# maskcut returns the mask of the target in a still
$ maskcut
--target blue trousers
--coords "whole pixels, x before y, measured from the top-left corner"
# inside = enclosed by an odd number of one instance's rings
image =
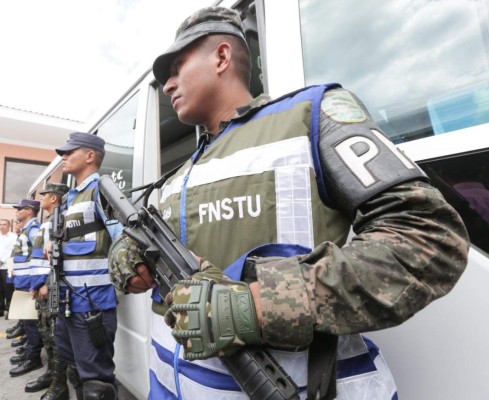
[[[40,358],[40,354],[43,346],[42,338],[37,325],[37,320],[22,320],[25,332],[27,339],[26,343],[27,357],[29,359],[35,359]]]
[[[74,364],[79,375],[81,381],[94,380],[100,380],[105,382],[114,383],[115,379],[114,371],[115,365],[113,361],[114,351],[114,343],[117,326],[117,318],[116,309],[102,311],[103,317],[103,323],[106,341],[104,345],[100,347],[96,347],[91,341],[85,319],[86,313],[72,313],[68,319],[63,314],[57,318],[55,344],[59,358],[70,364]]]

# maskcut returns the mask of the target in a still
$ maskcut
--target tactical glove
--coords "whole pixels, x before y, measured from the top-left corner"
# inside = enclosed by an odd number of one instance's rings
[[[129,280],[138,274],[135,268],[136,264],[143,262],[140,256],[136,242],[127,236],[123,234],[114,240],[109,250],[108,264],[110,280],[118,290],[125,294],[129,293],[127,286]]]
[[[216,267],[211,266],[193,276],[191,280],[180,281],[166,297],[165,301],[170,308],[165,316],[165,321],[172,328],[172,334],[177,342],[181,343],[184,347],[184,358],[188,360],[205,359],[215,356],[229,355],[246,344],[263,344],[252,296],[247,284],[229,279]]]

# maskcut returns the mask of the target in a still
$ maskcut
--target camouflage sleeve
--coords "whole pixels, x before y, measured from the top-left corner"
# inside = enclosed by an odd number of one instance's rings
[[[257,265],[257,272],[260,288],[263,322],[263,335],[268,344],[290,339],[300,325],[300,335],[307,337],[307,329],[341,335],[382,329],[400,324],[434,300],[446,294],[452,289],[466,266],[469,243],[465,227],[459,215],[444,199],[438,190],[421,181],[413,181],[398,185],[378,195],[362,205],[356,213],[353,226],[356,236],[341,249],[331,242],[322,243],[311,254],[264,265]]]
[[[137,275],[135,268],[135,265],[143,262],[139,253],[136,243],[130,238],[124,234],[120,235],[113,241],[109,250],[109,258],[108,262],[109,268],[109,276],[111,281],[117,289],[125,294],[129,293],[126,288],[130,278]]]

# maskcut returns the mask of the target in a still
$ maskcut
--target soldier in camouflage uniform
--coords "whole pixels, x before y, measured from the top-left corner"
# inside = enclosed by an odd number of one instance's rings
[[[62,198],[69,190],[69,186],[59,183],[48,183],[44,189],[38,193],[42,196],[40,202],[41,209],[50,216],[42,225],[34,241],[32,256],[30,263],[31,275],[31,286],[30,290],[34,295],[36,299],[36,306],[39,316],[38,325],[47,355],[47,362],[48,364],[46,373],[34,380],[28,382],[25,388],[25,392],[36,392],[48,388],[48,391],[41,396],[41,400],[65,400],[69,399],[69,390],[67,385],[66,372],[66,364],[57,355],[52,327],[53,322],[48,314],[48,306],[47,302],[48,296],[48,280],[50,269],[47,251],[51,226],[51,217],[56,207],[60,206],[62,202]]]
[[[359,333],[396,326],[451,290],[466,266],[469,240],[461,218],[436,189],[430,186],[424,173],[386,138],[358,98],[337,83],[304,88],[273,101],[265,95],[253,100],[248,88],[251,61],[238,14],[223,8],[205,8],[187,18],[178,29],[174,44],[154,61],[153,72],[182,122],[206,127],[196,152],[163,186],[160,208],[164,219],[193,253],[206,258],[191,282],[178,283],[163,302],[154,291],[149,399],[208,398],[246,399],[217,357],[231,354],[245,344],[266,346],[299,386],[301,398],[382,400],[397,398],[396,388],[376,347]],[[123,293],[142,293],[156,285],[134,242],[123,235],[111,247],[109,263],[112,281]],[[350,225],[357,236],[346,243]]]

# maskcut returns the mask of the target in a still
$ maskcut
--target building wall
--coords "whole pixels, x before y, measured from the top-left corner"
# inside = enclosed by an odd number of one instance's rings
[[[0,201],[3,197],[5,168],[5,158],[13,158],[21,160],[44,162],[50,163],[56,156],[54,149],[44,149],[10,144],[0,143]],[[11,220],[11,223],[15,218],[15,210],[11,205],[1,204],[0,207],[0,218],[5,218]]]

